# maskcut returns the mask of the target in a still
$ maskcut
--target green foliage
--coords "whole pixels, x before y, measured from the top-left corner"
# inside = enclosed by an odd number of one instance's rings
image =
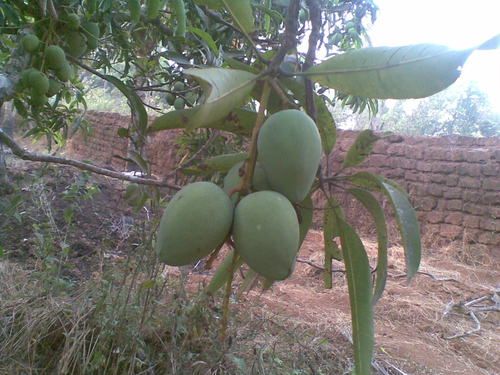
[[[184,129],[180,142],[183,161],[177,170],[188,182],[207,177],[216,182],[237,163],[247,160],[236,200],[241,199],[235,211],[252,211],[243,218],[237,213],[235,224],[236,252],[222,266],[208,290],[213,293],[226,282],[225,317],[230,295],[232,276],[243,258],[254,270],[268,278],[265,284],[268,288],[273,280],[287,278],[292,271],[301,238],[305,235],[308,219],[300,230],[302,200],[316,190],[325,195],[325,286],[331,287],[331,259],[343,259],[346,269],[353,325],[355,368],[356,375],[369,374],[373,347],[373,320],[372,303],[380,297],[385,283],[387,263],[387,237],[382,210],[370,191],[380,192],[388,198],[395,211],[405,250],[408,278],[416,274],[420,260],[420,243],[418,222],[407,195],[393,182],[368,173],[345,174],[346,168],[358,165],[370,152],[376,136],[368,131],[362,133],[346,156],[342,169],[327,177],[319,163],[323,152],[327,155],[333,151],[336,139],[335,121],[327,106],[338,102],[356,112],[377,112],[377,98],[421,98],[444,90],[459,77],[461,67],[474,49],[459,51],[429,44],[388,48],[362,48],[367,18],[375,19],[376,8],[371,0],[322,0],[316,12],[298,1],[177,0],[173,1],[147,0],[143,14],[137,1],[74,1],[53,0],[28,6],[23,2],[0,2],[0,27],[9,31],[0,35],[0,66],[8,84],[0,88],[0,103],[11,100],[28,125],[27,136],[41,137],[62,145],[70,131],[84,124],[89,76],[102,80],[97,86],[105,89],[112,85],[127,99],[132,121],[129,128],[119,132],[129,138],[134,147],[129,156],[146,174],[151,168],[141,153],[149,133],[171,129]],[[227,236],[232,219],[232,205],[226,193],[214,185],[225,204],[217,204],[200,193],[195,203],[176,212],[175,206],[190,199],[173,199],[165,213],[170,225],[160,230],[157,245],[164,261],[173,264],[185,264],[199,259],[217,248]],[[363,203],[375,220],[379,247],[376,286],[372,289],[368,257],[359,236],[347,222],[329,187],[338,185],[348,190]],[[288,208],[278,207],[277,199],[245,205],[257,196],[276,197],[276,192],[251,193],[257,157],[272,188],[284,193],[283,204]],[[304,44],[306,39],[326,47],[333,56],[314,66],[315,58],[295,51],[294,41]],[[43,227],[36,225],[33,229],[48,268],[53,268],[54,233],[45,236]],[[159,199],[144,188],[130,185],[126,197],[136,208]],[[107,368],[110,352],[103,350],[89,360],[94,371]],[[462,123],[476,114],[480,104],[463,103]],[[164,253],[171,236],[175,237],[175,259],[172,263]],[[154,288],[157,282],[151,278],[138,285],[140,290]],[[261,254],[254,259],[253,248],[269,249],[271,255]],[[73,222],[73,213],[70,208],[63,214],[68,225]],[[151,94],[159,92],[173,109],[160,102]],[[477,48],[492,49],[497,39],[492,39]],[[198,222],[191,222],[191,206],[196,206]],[[102,335],[117,339],[106,324]],[[317,34],[309,33],[310,25],[322,25]],[[149,123],[148,112],[156,111],[158,116]],[[130,367],[116,363],[116,372]],[[206,226],[199,238],[191,234]],[[269,235],[254,232],[259,225]],[[224,223],[213,229],[208,225],[219,221]],[[333,238],[340,238],[340,250]],[[268,134],[274,120],[276,129]],[[223,219],[214,220],[222,212]],[[234,358],[242,369],[241,360]]]

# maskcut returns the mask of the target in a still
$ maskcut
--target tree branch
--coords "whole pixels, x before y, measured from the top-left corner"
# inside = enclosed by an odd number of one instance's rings
[[[176,190],[180,190],[181,187],[167,182],[147,178],[137,177],[95,166],[91,164],[75,160],[50,155],[33,153],[25,150],[10,137],[0,128],[0,142],[10,148],[14,155],[24,160],[28,160],[33,161],[67,165],[75,167],[82,170],[86,170],[98,174],[113,178],[132,182],[144,185],[148,185],[162,187],[167,187]]]
[[[316,50],[320,36],[322,20],[321,19],[321,11],[317,0],[305,0],[309,10],[312,28],[310,33],[308,50],[303,67],[304,71],[313,66],[316,56]],[[317,115],[317,111],[314,99],[314,90],[312,81],[306,77],[305,81],[306,111],[311,118],[316,122]]]

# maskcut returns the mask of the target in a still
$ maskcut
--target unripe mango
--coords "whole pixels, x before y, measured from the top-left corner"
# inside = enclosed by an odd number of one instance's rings
[[[45,60],[48,67],[54,70],[61,69],[67,63],[65,53],[62,48],[56,45],[52,45],[47,47],[45,51]]]
[[[26,34],[21,40],[21,44],[24,50],[30,53],[34,52],[38,49],[40,42],[37,36],[33,34]]]
[[[307,195],[314,181],[320,162],[322,152],[320,135],[314,122],[308,115],[299,110],[289,109],[272,114],[264,123],[259,133],[257,146],[258,150],[258,159],[265,171],[267,178],[272,189],[281,193],[294,203],[301,202]]]
[[[75,73],[73,68],[66,60],[64,65],[59,69],[55,71],[55,74],[58,79],[64,82],[65,82],[72,79],[73,78]]]
[[[165,210],[160,223],[157,239],[156,248],[160,261],[173,266],[180,266],[193,263],[206,256],[225,240],[230,230],[233,216],[233,205],[226,193],[215,184],[208,182],[196,182],[186,186],[174,195]]]
[[[27,78],[28,78],[28,83],[29,87],[31,87],[34,92],[41,94],[46,94],[49,89],[49,80],[45,74],[35,69],[33,69],[29,74]]]
[[[38,92],[32,90],[31,95],[30,102],[33,107],[40,107],[44,105],[47,101],[48,99],[45,95]]]
[[[70,55],[76,58],[80,57],[85,53],[87,49],[87,45],[86,38],[78,32],[74,31],[68,33],[65,38],[67,46],[67,50]]]
[[[282,280],[288,277],[293,271],[299,244],[299,225],[296,213],[293,207],[286,197],[276,192],[270,191],[262,191],[245,196],[236,207],[232,232],[236,250],[247,264],[256,272],[270,280]]]
[[[175,100],[173,105],[176,110],[179,110],[184,109],[185,104],[185,100],[181,97],[177,97]]]
[[[80,19],[78,15],[74,13],[67,14],[64,20],[66,23],[69,29],[76,30],[80,27]]]
[[[228,194],[235,188],[240,184],[242,178],[240,174],[240,170],[245,162],[239,162],[232,167],[227,174],[224,179],[223,190]],[[261,163],[256,163],[251,187],[254,191],[269,190],[270,188],[264,171],[260,164]],[[238,199],[239,193],[236,193],[231,196],[232,203],[236,203]]]
[[[89,50],[93,50],[97,48],[100,34],[99,25],[98,23],[92,22],[85,22],[81,24],[84,31],[87,43],[87,46]]]
[[[47,97],[51,97],[55,95],[61,91],[63,86],[61,83],[51,78],[50,80],[49,78],[49,88],[47,93],[46,94]]]

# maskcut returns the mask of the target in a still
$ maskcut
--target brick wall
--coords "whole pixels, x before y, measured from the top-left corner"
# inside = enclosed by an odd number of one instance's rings
[[[448,137],[412,137],[392,136],[376,143],[373,154],[361,165],[360,169],[377,173],[397,181],[409,192],[413,204],[416,208],[424,237],[445,241],[464,240],[468,242],[485,244],[491,247],[500,249],[500,138],[476,138],[452,136]],[[79,159],[88,159],[101,166],[110,166],[118,170],[126,170],[126,162],[112,156],[117,155],[126,156],[128,144],[126,139],[118,137],[116,132],[119,127],[127,127],[130,118],[115,114],[90,112],[87,118],[93,125],[93,133],[85,139],[80,133],[69,142],[68,152]],[[153,175],[163,176],[175,166],[176,158],[175,138],[179,134],[178,130],[157,133],[149,138],[145,155],[152,164]],[[330,170],[334,171],[343,159],[343,155],[355,139],[357,133],[350,131],[340,131],[336,151],[330,156],[329,163]],[[340,194],[339,199],[350,207],[348,214],[363,226],[367,214],[361,214],[362,210],[349,196]],[[320,195],[314,199],[318,206],[325,205]]]

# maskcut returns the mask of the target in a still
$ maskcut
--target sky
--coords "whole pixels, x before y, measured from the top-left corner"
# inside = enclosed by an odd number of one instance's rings
[[[422,43],[442,44],[455,49],[465,49],[479,44],[500,33],[500,0],[476,0],[472,1],[458,0],[375,0],[379,10],[375,24],[369,28],[369,34],[374,46],[395,46]],[[494,110],[500,113],[500,49],[490,51],[474,52],[465,64],[459,81],[475,81],[480,89],[486,93]]]

